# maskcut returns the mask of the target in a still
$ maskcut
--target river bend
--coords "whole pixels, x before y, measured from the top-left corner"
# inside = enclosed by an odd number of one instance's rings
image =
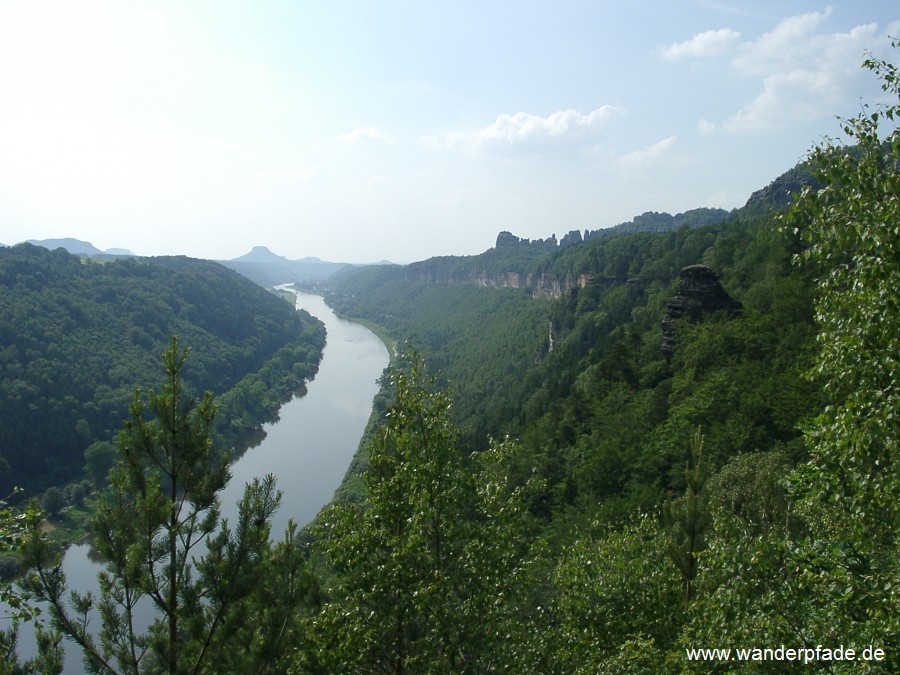
[[[255,477],[273,474],[283,495],[282,504],[272,521],[272,538],[280,540],[291,518],[301,527],[308,524],[331,499],[344,476],[365,430],[380,377],[389,360],[387,349],[376,335],[361,325],[338,317],[319,295],[297,291],[297,308],[305,310],[325,323],[327,340],[318,372],[308,386],[306,395],[294,398],[280,408],[278,422],[264,425],[265,437],[258,446],[248,449],[232,466],[232,479],[220,495],[223,516],[234,522],[245,484]],[[96,577],[101,565],[92,559],[90,545],[72,545],[65,554],[64,567],[71,588],[85,591],[96,587]],[[82,672],[80,650],[67,642],[65,674]],[[20,653],[23,659],[34,655],[34,634],[27,625],[20,628]]]

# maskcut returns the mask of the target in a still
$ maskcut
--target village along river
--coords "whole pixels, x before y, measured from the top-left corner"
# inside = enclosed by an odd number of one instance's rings
[[[337,317],[320,296],[298,291],[297,306],[323,321],[327,331],[327,341],[319,369],[304,396],[294,398],[280,408],[278,421],[264,426],[265,437],[259,445],[246,451],[231,467],[232,479],[220,495],[223,516],[236,522],[236,506],[244,492],[244,486],[254,478],[273,474],[283,495],[281,506],[273,517],[271,533],[276,542],[282,537],[291,518],[301,527],[308,524],[330,500],[343,478],[360,441],[371,412],[372,402],[378,388],[377,382],[389,360],[387,349],[376,335],[361,325]],[[70,588],[81,590],[96,589],[96,574],[102,567],[92,557],[89,543],[70,546],[65,555],[64,566]],[[82,672],[81,650],[69,641],[64,641],[66,648],[66,673]],[[19,647],[23,659],[34,655],[34,639],[29,625],[20,627]]]

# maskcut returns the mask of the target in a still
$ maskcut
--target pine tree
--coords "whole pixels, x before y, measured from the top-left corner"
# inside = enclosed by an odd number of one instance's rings
[[[111,487],[93,522],[94,544],[107,564],[99,576],[99,596],[68,591],[58,556],[45,538],[35,533],[26,548],[32,572],[26,585],[40,599],[48,603],[54,627],[81,646],[89,672],[155,672],[178,673],[228,672],[229,638],[254,618],[247,608],[270,556],[269,521],[281,498],[270,475],[247,486],[233,530],[221,519],[217,494],[228,482],[228,452],[215,447],[210,436],[216,410],[210,393],[198,400],[186,394],[182,373],[188,353],[174,336],[162,357],[166,380],[162,389],[143,398],[137,391],[131,406],[131,416],[119,438],[120,460],[111,473]],[[151,604],[155,618],[145,634],[137,628],[138,606]],[[99,630],[91,625],[93,611],[99,613]]]
[[[706,535],[712,522],[711,512],[703,490],[707,479],[707,468],[703,456],[704,437],[698,428],[691,442],[691,464],[685,469],[686,494],[678,500],[666,502],[663,509],[663,517],[670,534],[670,556],[682,574],[684,590],[684,600],[687,605],[694,599],[694,583],[698,573],[698,554],[702,550]]]

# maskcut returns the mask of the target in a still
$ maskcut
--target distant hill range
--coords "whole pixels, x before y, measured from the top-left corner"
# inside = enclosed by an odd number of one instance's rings
[[[781,210],[789,207],[804,188],[808,187],[813,190],[819,190],[821,186],[820,182],[813,176],[807,163],[801,163],[778,177],[765,187],[752,193],[744,208],[749,213],[769,212]]]
[[[62,248],[74,255],[90,257],[132,257],[135,255],[127,249],[115,248],[108,249],[104,251],[98,249],[90,243],[72,238],[53,239],[37,240],[33,239],[27,240],[27,243],[53,250]]]
[[[249,253],[232,260],[216,261],[253,281],[265,287],[291,282],[324,282],[337,272],[352,266],[344,263],[327,262],[315,257],[308,257],[297,260],[292,260],[274,253],[264,246],[256,246]]]
[[[70,253],[74,255],[86,256],[90,258],[101,257],[133,257],[135,253],[123,248],[108,248],[104,252],[89,242],[68,237],[63,239],[29,239],[28,243],[37,246],[42,246],[53,251],[59,248],[64,248]]]
[[[249,253],[232,260],[215,261],[266,288],[283,283],[293,282],[318,283],[327,280],[336,272],[353,266],[348,264],[327,262],[315,257],[292,260],[276,254],[264,246],[256,246]],[[89,242],[71,238],[58,238],[41,240],[29,239],[26,243],[54,250],[61,248],[74,255],[93,258],[139,257],[128,250],[120,248],[111,248],[104,251],[97,248]]]
[[[274,253],[266,246],[256,246],[248,253],[232,260],[216,260],[222,265],[266,288],[285,283],[320,284],[340,280],[358,268],[388,266],[395,269],[393,273],[431,281],[457,282],[496,286],[530,286],[541,281],[535,274],[530,282],[524,278],[543,271],[540,262],[549,254],[558,254],[571,246],[615,235],[672,231],[684,227],[694,228],[720,223],[739,212],[749,216],[775,212],[786,208],[803,187],[818,189],[819,184],[810,174],[809,167],[803,162],[778,177],[767,186],[754,192],[743,207],[729,212],[719,208],[698,208],[674,215],[649,211],[634,217],[631,221],[595,230],[571,230],[558,240],[555,234],[546,239],[532,240],[521,238],[507,231],[500,232],[494,248],[474,256],[441,256],[405,265],[392,265],[384,261],[368,265],[328,262],[312,256],[293,260]],[[116,248],[101,251],[88,242],[70,238],[27,241],[51,250],[62,248],[75,255],[96,258],[135,257],[129,250]],[[513,273],[515,278],[494,278]]]
[[[599,249],[607,238],[642,233],[663,233],[714,225],[737,219],[767,217],[788,207],[796,194],[806,187],[818,189],[820,184],[811,176],[808,165],[800,164],[781,175],[765,187],[754,192],[743,207],[728,211],[718,208],[698,208],[674,215],[649,211],[634,217],[631,221],[595,230],[572,230],[559,238],[554,234],[545,239],[521,238],[508,231],[499,232],[494,247],[480,254],[465,256],[440,256],[402,266],[395,266],[358,272],[352,269],[334,276],[329,282],[340,292],[354,292],[355,285],[376,285],[385,279],[444,284],[467,284],[486,287],[528,289],[536,297],[561,297],[576,287],[583,288],[598,272],[606,281],[639,284],[647,281],[629,275],[629,266],[613,269],[597,270],[590,251]]]

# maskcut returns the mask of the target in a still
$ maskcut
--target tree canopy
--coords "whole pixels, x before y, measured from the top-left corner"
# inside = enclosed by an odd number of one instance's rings
[[[99,574],[99,594],[69,592],[57,553],[44,534],[37,529],[24,546],[29,572],[24,586],[48,606],[53,628],[80,646],[86,668],[93,673],[142,672],[190,673],[246,672],[255,655],[251,644],[273,646],[263,638],[270,633],[267,620],[273,617],[265,577],[274,574],[274,554],[269,538],[269,520],[281,500],[271,475],[247,484],[234,525],[220,520],[217,494],[228,482],[229,451],[215,445],[211,433],[215,412],[213,397],[207,393],[199,400],[187,394],[183,374],[188,351],[173,337],[162,358],[165,374],[162,388],[143,397],[136,393],[130,409],[131,416],[119,438],[119,460],[112,473],[111,485],[93,521],[94,544],[105,561],[105,571]],[[146,632],[138,630],[137,612],[141,603],[150,603],[155,615]],[[232,658],[238,635],[250,641],[242,647],[244,658]],[[99,610],[99,627],[90,619],[93,608]],[[290,603],[291,594],[283,594],[276,604]],[[267,651],[264,658],[277,660],[277,654]]]
[[[84,261],[66,252],[25,244],[0,250],[0,397],[5,402],[0,413],[0,493],[7,494],[18,484],[30,494],[80,476],[87,448],[94,443],[111,441],[127,416],[133,388],[149,386],[159,356],[173,333],[195,349],[194,365],[185,383],[194,392],[210,391],[220,395],[235,387],[244,377],[259,373],[266,395],[288,396],[314,373],[324,339],[320,325],[306,314],[300,316],[288,303],[216,263],[185,258],[128,259],[104,262]],[[271,416],[274,404],[260,396],[248,397],[253,390],[245,384],[246,414],[258,424],[261,407]],[[259,372],[276,355],[268,375]],[[230,426],[239,420],[228,417]]]

